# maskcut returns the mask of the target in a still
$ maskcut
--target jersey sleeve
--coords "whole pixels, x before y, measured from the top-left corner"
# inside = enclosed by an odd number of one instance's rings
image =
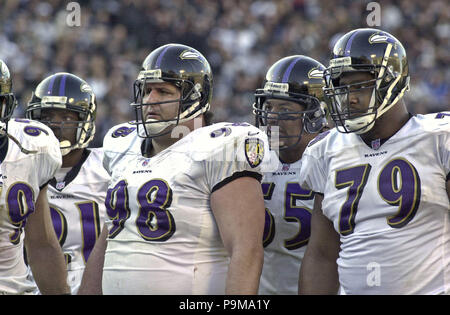
[[[263,173],[271,168],[272,166],[267,137],[262,131],[251,125],[236,125],[230,124],[212,131],[210,135],[211,150],[204,160],[207,184],[211,192],[213,192],[228,183],[237,178],[245,176],[251,176],[261,181]],[[219,131],[219,136],[215,137],[212,135],[217,134]]]
[[[104,139],[103,145],[104,151],[105,149],[102,161],[102,165],[109,175],[111,175],[110,168],[111,157],[111,153],[107,148],[108,143],[106,142],[107,140],[106,136]]]
[[[91,173],[94,177],[97,182],[102,184],[99,185],[105,185],[104,188],[106,189],[99,189],[99,191],[103,191],[106,192],[108,184],[108,182],[110,178],[109,174],[102,166],[102,164],[104,160],[104,151],[103,147],[99,147],[101,148],[88,148],[91,152],[90,157],[90,164],[91,162],[94,166],[95,165],[91,171]]]
[[[445,132],[441,135],[439,139],[439,143],[440,153],[443,164],[444,169],[446,176],[446,181],[450,180],[450,112],[446,112],[446,113],[441,113],[442,115],[446,114],[445,115],[446,124],[444,126]]]
[[[41,188],[50,181],[54,177],[56,172],[62,165],[62,157],[58,141],[54,142],[52,141],[48,146],[46,154],[41,154],[41,161],[39,167],[42,173],[40,176],[41,180],[39,184]]]
[[[103,166],[110,176],[112,174],[112,170],[117,164],[125,154],[133,154],[130,150],[136,142],[136,127],[126,123],[116,126],[111,128],[106,134],[104,138],[103,145]]]
[[[425,114],[427,115],[419,115],[417,116],[421,124],[421,128],[427,133],[431,132],[432,134],[436,135],[436,143],[437,149],[436,153],[438,154],[439,162],[441,163],[447,181],[450,180],[450,111],[444,111],[444,112]]]
[[[37,150],[37,160],[36,171],[38,174],[38,179],[39,187],[44,187],[54,176],[56,172],[62,165],[62,157],[58,140],[54,135],[50,128],[43,124],[34,121],[29,124],[31,132],[26,129],[25,133],[29,132],[26,137],[32,138],[31,143],[35,142],[33,148]]]
[[[325,189],[326,179],[327,181],[326,165],[324,155],[326,140],[324,139],[330,132],[324,132],[311,141],[306,149],[303,154],[302,159],[302,163],[299,175],[300,180],[299,182],[302,187],[309,189],[317,193],[323,194]]]

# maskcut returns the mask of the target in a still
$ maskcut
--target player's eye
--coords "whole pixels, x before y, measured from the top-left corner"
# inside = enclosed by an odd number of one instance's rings
[[[172,91],[166,90],[167,89],[162,89],[158,92],[160,92],[160,94],[165,95],[171,95],[173,94]]]
[[[264,105],[264,109],[267,111],[272,111],[273,107],[270,103],[265,103]]]

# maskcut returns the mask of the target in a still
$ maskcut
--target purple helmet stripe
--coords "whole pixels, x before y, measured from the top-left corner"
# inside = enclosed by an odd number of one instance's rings
[[[350,51],[352,43],[353,40],[356,35],[359,31],[358,30],[356,31],[352,34],[347,42],[344,53],[345,56],[349,56],[350,55]]]
[[[290,75],[292,71],[292,70],[295,65],[301,58],[302,57],[298,57],[295,59],[290,63],[283,76],[282,83],[287,83]]]
[[[49,84],[47,94],[51,94],[53,89],[54,82],[56,78],[56,76],[53,76],[51,79],[50,83]]]
[[[63,77],[61,79],[59,90],[59,96],[65,95],[63,94],[65,93],[66,79],[67,75],[63,75]]]
[[[160,68],[160,63],[161,65],[162,58],[166,52],[171,46],[167,46],[167,48],[166,46],[162,52],[161,52],[156,61],[155,68]]]

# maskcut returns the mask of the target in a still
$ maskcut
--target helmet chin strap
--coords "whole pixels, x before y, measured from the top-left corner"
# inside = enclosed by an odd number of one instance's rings
[[[209,104],[191,116],[186,118],[189,114],[193,112],[200,102],[196,102],[181,114],[179,119],[174,119],[170,121],[159,122],[158,120],[153,119],[149,119],[144,123],[144,127],[150,135],[154,135],[162,133],[165,129],[173,125],[177,125],[177,124],[185,122],[195,118],[209,109]],[[143,128],[140,132],[140,136],[145,137]]]
[[[60,141],[60,148],[62,156],[64,156],[71,152],[71,151],[73,148],[71,146],[71,142],[67,140],[62,140],[64,141]]]
[[[70,142],[72,141],[66,140],[60,141],[60,149],[62,156],[64,156],[71,152],[71,151],[75,149],[86,148],[91,140],[93,139],[95,132],[95,125],[93,125],[93,126],[90,138],[86,140],[86,132],[82,130],[84,129],[83,126],[79,127],[78,126],[77,135],[77,139],[75,144],[74,145]],[[84,125],[88,125],[86,122]]]
[[[140,135],[144,137],[145,137],[145,131],[147,131],[147,133],[151,135],[155,134],[159,134],[161,133],[167,128],[174,124],[174,122],[173,121],[165,122],[159,122],[158,120],[154,119],[148,119],[144,124],[144,128],[140,130]]]

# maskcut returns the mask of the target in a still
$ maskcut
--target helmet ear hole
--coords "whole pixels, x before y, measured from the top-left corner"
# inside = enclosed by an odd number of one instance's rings
[[[317,133],[321,131],[322,129],[328,125],[326,115],[327,117],[326,110],[326,106],[324,102],[321,102],[318,108],[313,112],[309,114],[304,114],[303,125],[306,133]]]
[[[191,94],[190,99],[193,100],[197,100],[201,98],[202,94],[201,92],[202,88],[200,84],[198,83],[196,83],[193,88],[193,92]]]

